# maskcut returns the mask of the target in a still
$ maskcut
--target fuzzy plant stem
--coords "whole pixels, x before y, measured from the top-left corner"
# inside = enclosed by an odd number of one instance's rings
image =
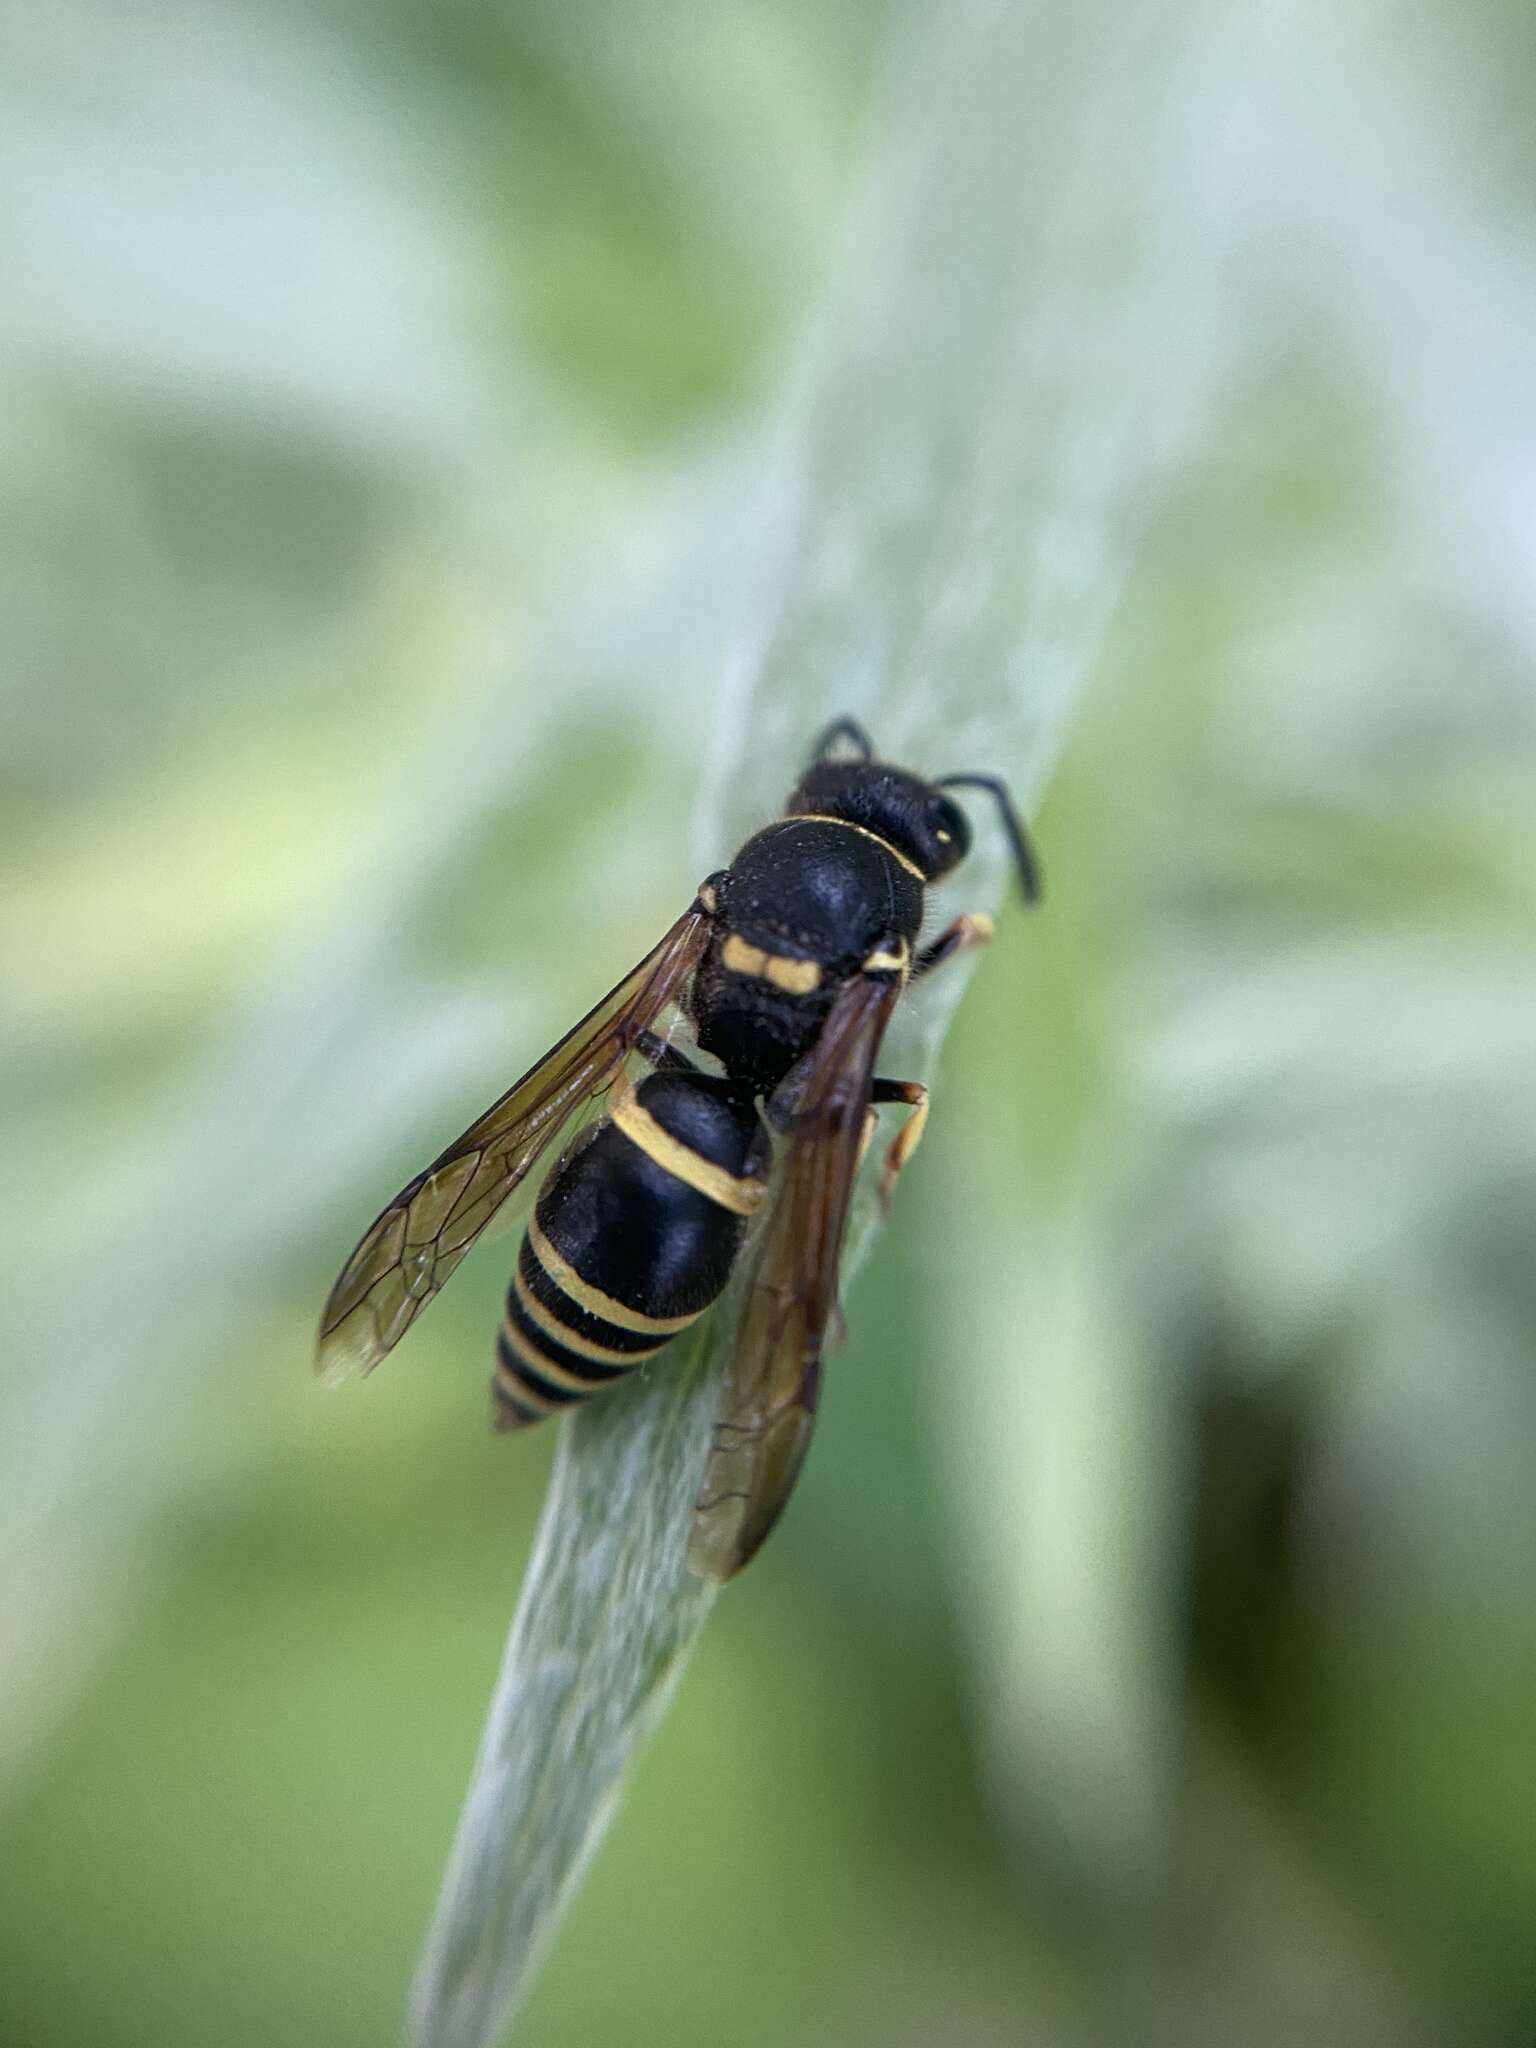
[[[1008,778],[1026,811],[1034,806],[1115,604],[1156,481],[1189,432],[1210,367],[1208,167],[1189,148],[1190,98],[1220,96],[1220,67],[1191,31],[1190,7],[1079,9],[1071,20],[963,0],[907,19],[872,116],[869,169],[768,477],[760,611],[723,694],[698,822],[700,874],[778,810],[814,733],[841,712],[859,716],[888,757],[931,772],[980,768]],[[502,2037],[616,1803],[626,1766],[663,1707],[716,1594],[687,1566],[686,1545],[732,1324],[730,1300],[675,1353],[566,1420],[548,1498],[415,1992],[408,2035],[414,2048],[488,2048]],[[890,1070],[927,1080],[968,971],[956,967],[907,1003],[891,1030]],[[962,907],[995,908],[1006,882],[1006,848],[981,809]],[[843,1284],[867,1248],[874,1219],[867,1199],[855,1209]]]

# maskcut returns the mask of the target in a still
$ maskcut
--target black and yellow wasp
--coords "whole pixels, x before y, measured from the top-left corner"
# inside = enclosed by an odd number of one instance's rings
[[[714,1303],[746,1248],[742,1311],[694,1529],[693,1558],[707,1575],[725,1580],[750,1559],[775,1523],[799,1472],[810,1437],[854,1179],[877,1105],[901,1104],[913,1112],[887,1151],[880,1189],[886,1200],[928,1114],[925,1088],[875,1074],[877,1055],[890,1015],[909,982],[991,935],[985,915],[962,915],[920,947],[926,886],[950,874],[970,849],[969,823],[944,789],[969,783],[996,798],[1026,897],[1039,893],[1033,854],[1002,783],[970,773],[930,782],[879,760],[862,728],[845,718],[829,727],[779,819],[751,837],[728,867],[710,876],[661,942],[584,1019],[387,1206],[347,1261],[321,1316],[317,1369],[368,1371],[389,1352],[570,1120],[605,1095],[605,1112],[579,1132],[547,1177],[524,1233],[497,1342],[491,1397],[496,1427],[515,1430],[561,1412],[651,1358]],[[703,1067],[655,1029],[672,1004],[691,1020]]]

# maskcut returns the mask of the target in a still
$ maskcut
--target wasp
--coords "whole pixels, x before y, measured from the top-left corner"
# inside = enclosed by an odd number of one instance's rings
[[[1026,899],[1040,893],[1032,847],[1002,781],[969,772],[930,781],[879,759],[864,729],[845,717],[824,732],[781,817],[748,839],[728,867],[708,876],[679,920],[598,1005],[387,1205],[347,1261],[320,1318],[317,1369],[369,1371],[391,1350],[572,1119],[602,1104],[549,1170],[523,1233],[496,1345],[491,1392],[495,1426],[515,1431],[564,1412],[654,1357],[710,1308],[745,1261],[741,1311],[694,1523],[691,1556],[706,1576],[725,1581],[752,1558],[779,1517],[803,1464],[816,1412],[825,1342],[838,1316],[838,1267],[856,1175],[880,1107],[908,1112],[885,1154],[879,1188],[885,1204],[921,1136],[929,1105],[925,1087],[875,1072],[882,1035],[906,988],[992,933],[984,913],[962,914],[922,945],[926,891],[967,857],[971,825],[947,789],[976,786],[995,800]],[[657,1028],[669,1009],[691,1021],[695,1055]]]

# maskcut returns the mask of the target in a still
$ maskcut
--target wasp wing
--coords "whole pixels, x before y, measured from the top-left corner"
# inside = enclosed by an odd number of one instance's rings
[[[315,1369],[329,1377],[369,1371],[388,1353],[455,1269],[570,1116],[615,1079],[640,1035],[649,1028],[700,962],[711,922],[705,905],[698,899],[655,948],[537,1064],[393,1199],[358,1244],[333,1288],[321,1316]]]
[[[808,1447],[818,1397],[824,1336],[836,1312],[838,1267],[862,1144],[876,1054],[901,984],[893,977],[861,976],[844,985],[813,1048],[779,1091],[787,1110],[770,1105],[770,1119],[786,1126],[764,1225],[748,1252],[748,1274],[733,1356],[725,1377],[704,1482],[694,1515],[690,1556],[698,1571],[722,1582],[746,1565],[772,1529],[797,1479]]]

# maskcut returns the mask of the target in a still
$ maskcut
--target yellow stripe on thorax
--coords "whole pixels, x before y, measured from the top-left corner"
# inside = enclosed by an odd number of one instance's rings
[[[612,1123],[659,1166],[718,1205],[744,1217],[754,1214],[762,1201],[766,1185],[756,1178],[735,1176],[668,1132],[632,1094],[624,1099],[612,1114]]]
[[[784,822],[820,822],[831,823],[860,834],[877,845],[915,878],[926,883],[927,877],[919,866],[891,842],[873,830],[859,823],[830,814],[814,813],[795,813],[788,816]]]
[[[814,960],[773,954],[748,942],[740,934],[732,932],[725,938],[721,951],[721,962],[727,971],[766,980],[787,993],[801,995],[815,991],[822,978],[822,966]]]
[[[904,980],[910,970],[911,960],[910,942],[903,936],[898,941],[895,951],[877,950],[868,955],[861,964],[861,971],[866,973],[879,971],[900,973]]]
[[[529,1220],[528,1239],[534,1254],[550,1279],[582,1309],[621,1328],[660,1337],[673,1334],[697,1320],[697,1312],[670,1318],[651,1317],[612,1297],[585,1280],[552,1244],[535,1215]]]

